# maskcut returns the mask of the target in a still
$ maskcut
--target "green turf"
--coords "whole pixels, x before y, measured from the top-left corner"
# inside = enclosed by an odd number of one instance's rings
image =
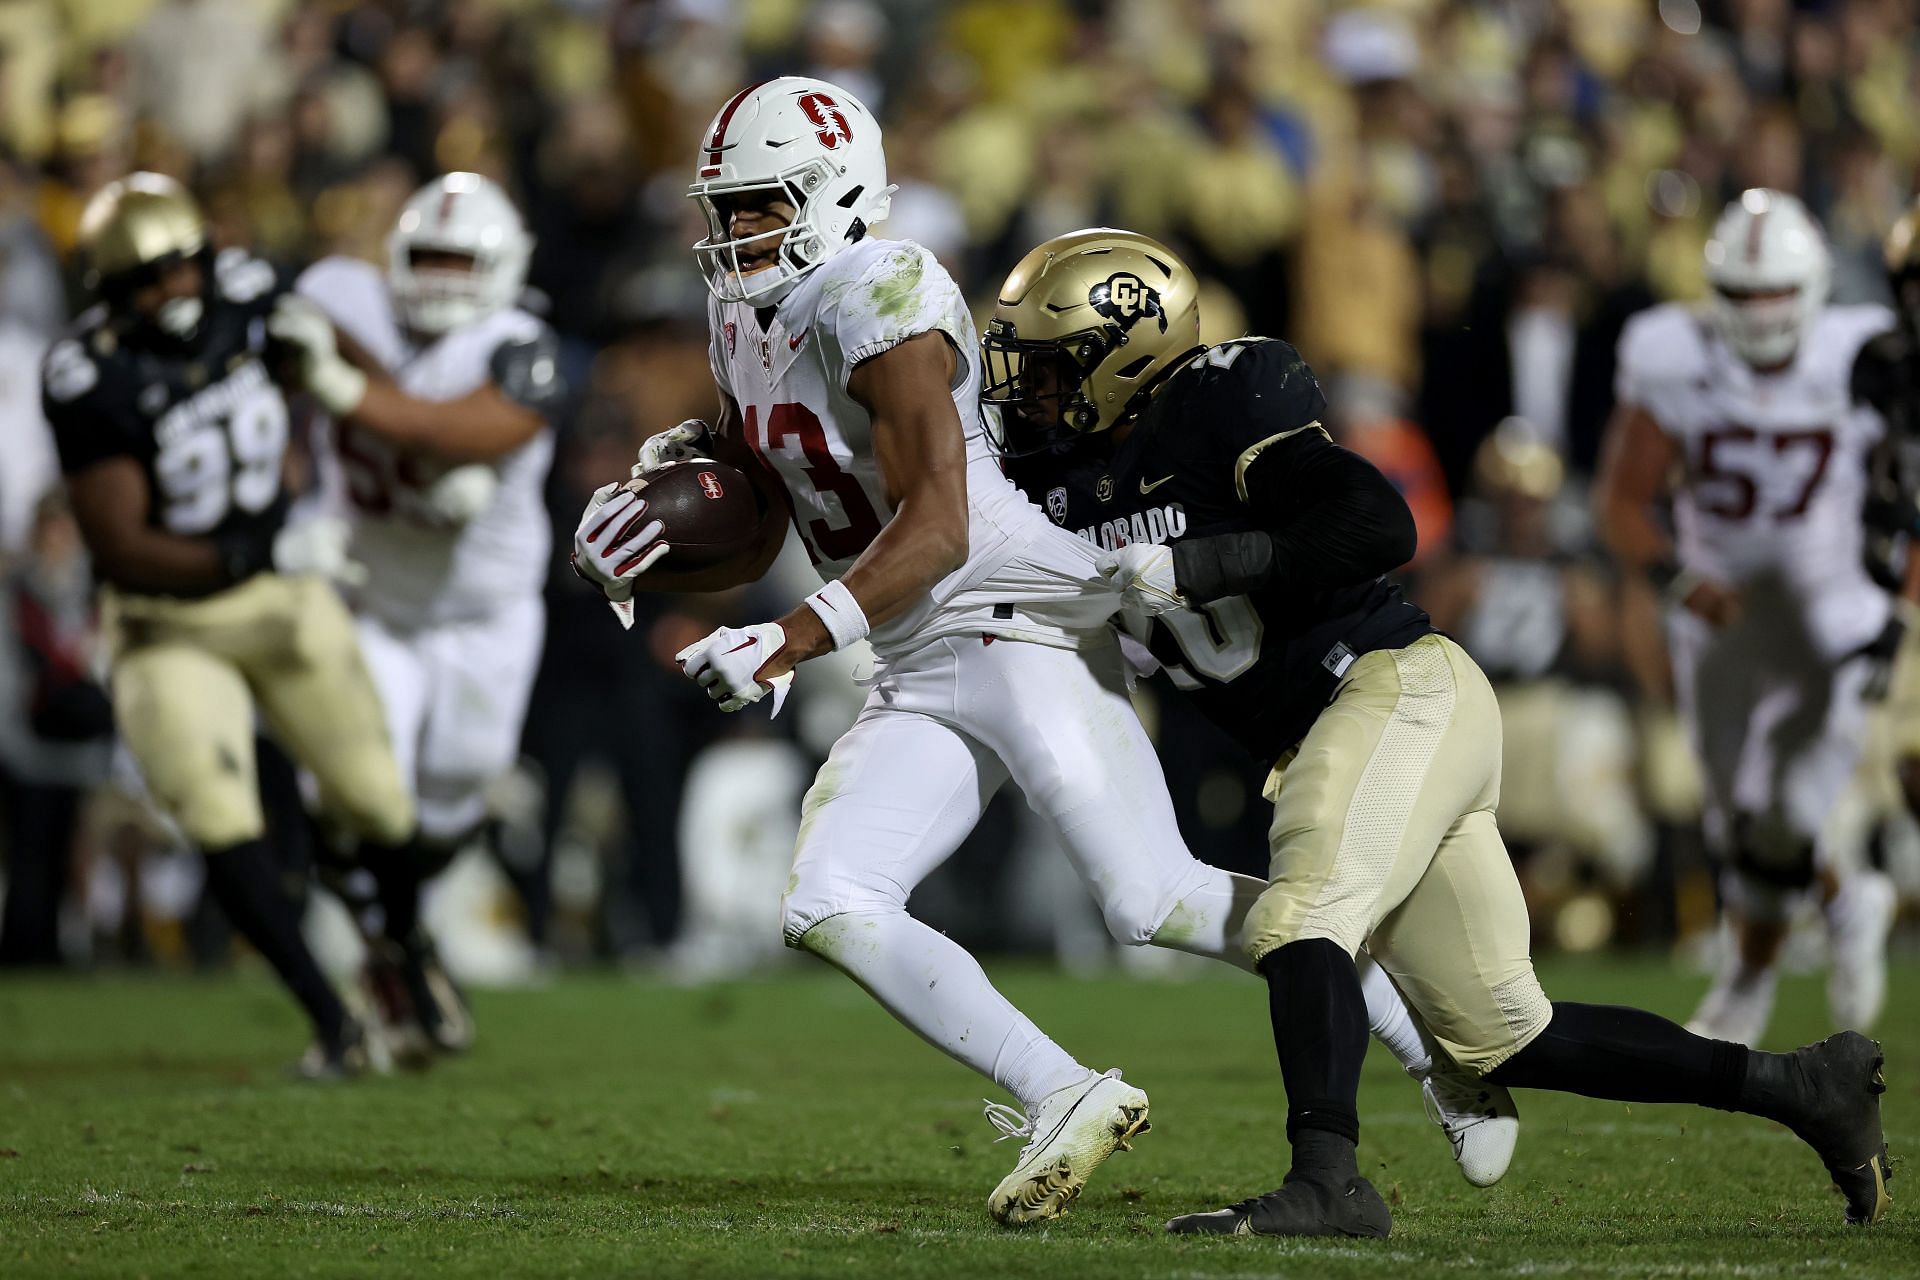
[[[979,1117],[980,1084],[891,1023],[850,984],[824,971],[699,991],[612,979],[571,979],[548,990],[482,996],[478,1051],[429,1075],[323,1088],[281,1082],[278,1066],[297,1046],[297,1018],[265,981],[0,979],[0,1276],[337,1276],[934,1277],[1260,1277],[1920,1275],[1920,1193],[1902,1195],[1880,1227],[1849,1230],[1814,1158],[1783,1130],[1739,1116],[1525,1095],[1522,1146],[1506,1183],[1483,1193],[1460,1182],[1412,1087],[1375,1050],[1364,1086],[1362,1167],[1396,1206],[1391,1241],[1343,1244],[1167,1238],[1161,1220],[1270,1187],[1282,1171],[1281,1106],[1259,986],[1231,976],[1188,983],[1079,982],[1026,968],[1000,970],[1006,992],[1091,1064],[1120,1064],[1153,1095],[1155,1131],[1107,1167],[1068,1219],[1018,1234],[992,1226],[983,1199],[1014,1156]],[[1890,1056],[1886,1117],[1896,1156],[1920,1146],[1920,967],[1903,968],[1883,1029]],[[1549,965],[1548,988],[1566,998],[1633,1000],[1683,1014],[1700,986],[1648,963]],[[1812,1039],[1823,1031],[1817,982],[1784,983],[1776,1040]]]

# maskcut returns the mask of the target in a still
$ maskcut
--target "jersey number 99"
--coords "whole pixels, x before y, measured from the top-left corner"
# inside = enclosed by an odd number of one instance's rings
[[[288,413],[279,392],[262,380],[262,384],[240,395],[215,412],[177,426],[163,418],[157,431],[165,441],[155,456],[154,470],[163,501],[162,523],[170,532],[186,535],[204,534],[219,526],[235,508],[246,514],[257,514],[272,504],[281,491],[283,460],[289,437]],[[187,405],[173,412],[188,415]]]

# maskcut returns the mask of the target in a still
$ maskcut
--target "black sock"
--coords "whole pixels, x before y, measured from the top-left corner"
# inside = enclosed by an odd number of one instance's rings
[[[1354,1151],[1358,1138],[1357,1091],[1368,1035],[1365,1001],[1352,958],[1332,940],[1308,939],[1284,945],[1261,959],[1258,968],[1267,979],[1275,1042],[1288,1099],[1288,1131],[1296,1172],[1308,1170],[1355,1176]]]
[[[1751,1058],[1780,1056],[1754,1054],[1742,1045],[1703,1038],[1656,1014],[1634,1008],[1554,1002],[1551,1023],[1533,1041],[1485,1077],[1501,1086],[1552,1090],[1621,1101],[1689,1103],[1727,1110],[1751,1110],[1742,1100]]]
[[[329,1043],[339,1040],[347,1015],[339,997],[320,970],[301,933],[298,913],[281,883],[278,866],[264,838],[206,853],[207,889],[236,929],[269,963],[312,1020],[318,1037]]]
[[[416,840],[392,847],[364,841],[359,847],[358,862],[373,876],[383,917],[383,933],[387,938],[405,943],[418,925],[420,894],[423,880]]]

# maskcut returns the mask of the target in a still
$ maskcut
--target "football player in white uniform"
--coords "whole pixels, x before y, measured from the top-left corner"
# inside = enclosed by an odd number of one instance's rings
[[[1712,296],[1704,311],[1669,303],[1630,320],[1620,342],[1615,416],[1608,433],[1597,493],[1599,528],[1617,557],[1651,574],[1674,602],[1669,631],[1676,690],[1706,776],[1706,837],[1723,865],[1722,891],[1731,944],[1716,981],[1689,1025],[1702,1034],[1752,1045],[1764,1033],[1772,1006],[1777,958],[1792,906],[1809,888],[1821,894],[1831,941],[1830,1005],[1838,1026],[1864,1029],[1878,1015],[1885,989],[1884,945],[1894,898],[1884,875],[1847,867],[1822,838],[1824,824],[1848,784],[1859,752],[1864,689],[1899,641],[1888,598],[1862,567],[1865,458],[1883,430],[1879,416],[1850,399],[1850,374],[1861,345],[1891,322],[1881,306],[1828,306],[1829,255],[1820,227],[1794,196],[1754,188],[1728,205],[1704,251]],[[1653,513],[1674,475],[1672,537]]]
[[[543,589],[552,539],[542,493],[554,446],[549,420],[563,393],[554,337],[544,322],[518,307],[533,242],[507,196],[485,177],[459,171],[434,179],[409,198],[389,238],[388,270],[340,256],[310,266],[296,285],[361,355],[391,378],[394,395],[377,386],[353,399],[353,378],[333,403],[332,450],[322,450],[322,469],[352,524],[351,554],[368,572],[353,598],[362,649],[380,691],[397,756],[418,800],[419,836],[398,870],[378,877],[388,942],[375,946],[372,973],[400,1055],[461,1049],[471,1037],[471,1021],[418,923],[419,884],[476,834],[487,817],[486,789],[517,758],[523,721],[544,638]]]
[[[1153,749],[1129,703],[1122,657],[1108,621],[1120,598],[1097,571],[1095,548],[1055,526],[1005,479],[981,421],[976,337],[964,299],[946,272],[922,246],[868,236],[891,198],[877,123],[852,95],[817,79],[783,78],[736,93],[712,122],[691,192],[708,216],[709,236],[694,248],[712,292],[710,358],[723,403],[717,427],[686,423],[647,441],[636,474],[694,456],[717,456],[756,478],[767,515],[758,552],[719,568],[675,572],[670,544],[640,496],[610,484],[596,494],[575,536],[575,567],[617,603],[642,590],[712,590],[757,579],[779,549],[790,517],[826,585],[777,622],[719,631],[681,652],[683,668],[730,712],[772,695],[775,712],[800,661],[867,639],[878,660],[869,699],[806,795],[793,874],[782,906],[785,940],[838,966],[924,1039],[1008,1089],[1026,1112],[990,1103],[987,1116],[1007,1134],[1032,1138],[988,1202],[997,1220],[1018,1224],[1063,1213],[1096,1167],[1147,1127],[1148,1097],[1113,1071],[1101,1075],[1078,1063],[995,990],[971,955],[905,911],[910,891],[956,848],[996,789],[1011,778],[1061,839],[1116,937],[1246,963],[1236,939],[1262,882],[1201,864],[1185,850]]]

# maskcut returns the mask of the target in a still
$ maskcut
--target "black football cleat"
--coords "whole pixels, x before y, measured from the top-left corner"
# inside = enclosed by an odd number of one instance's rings
[[[1792,1052],[1789,1058],[1801,1077],[1801,1101],[1794,1114],[1781,1117],[1791,1130],[1817,1152],[1846,1201],[1846,1223],[1865,1226],[1878,1220],[1891,1202],[1885,1183],[1892,1176],[1880,1112],[1880,1098],[1886,1088],[1882,1071],[1884,1059],[1879,1043],[1857,1032],[1848,1030]]]
[[[1338,1182],[1294,1173],[1289,1175],[1282,1187],[1218,1211],[1185,1215],[1167,1221],[1166,1230],[1176,1234],[1199,1234],[1387,1238],[1393,1224],[1389,1209],[1371,1183],[1358,1175]]]
[[[330,1040],[317,1038],[290,1070],[295,1079],[316,1082],[347,1080],[364,1074],[371,1068],[366,1032],[358,1021],[348,1017],[337,1035]]]
[[[435,1052],[448,1055],[463,1053],[471,1047],[475,1037],[475,1027],[470,1009],[462,993],[440,961],[433,943],[424,930],[416,930],[401,947],[401,975],[417,1022]]]

